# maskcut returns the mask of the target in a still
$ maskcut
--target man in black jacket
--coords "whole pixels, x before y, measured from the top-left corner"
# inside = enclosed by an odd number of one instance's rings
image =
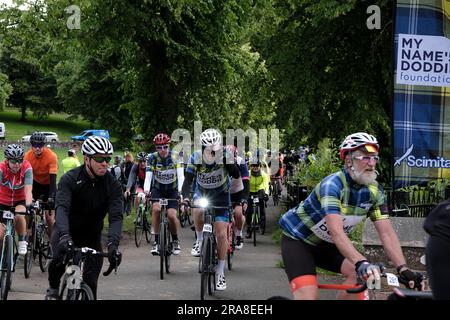
[[[122,222],[123,199],[121,185],[111,174],[108,170],[108,164],[111,160],[113,148],[109,140],[103,137],[91,136],[83,143],[82,150],[84,157],[84,164],[61,177],[56,197],[56,221],[51,240],[54,256],[49,268],[49,287],[47,291],[46,300],[58,299],[58,290],[61,278],[65,269],[63,262],[65,254],[70,246],[79,247],[89,247],[102,252],[101,235],[103,228],[103,221],[107,213],[109,222],[108,244],[109,262],[117,267],[120,263],[121,255],[117,252],[122,229]],[[92,290],[96,299],[98,278],[103,264],[103,258],[96,256],[90,256],[85,262],[83,274],[83,279]]]

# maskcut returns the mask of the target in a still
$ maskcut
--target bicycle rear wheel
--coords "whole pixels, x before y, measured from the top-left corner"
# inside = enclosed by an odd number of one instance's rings
[[[145,236],[147,243],[150,243],[152,238],[151,229],[151,224],[148,219],[146,213],[144,213],[144,222],[143,227],[145,235]]]
[[[135,239],[135,243],[136,247],[139,247],[141,243],[144,231],[143,224],[143,213],[139,207],[135,210],[137,210],[135,225],[134,231]]]
[[[24,274],[25,278],[29,278],[31,273],[33,259],[34,259],[35,255],[34,250],[35,252],[36,234],[36,230],[34,217],[31,217],[31,232],[30,236],[28,240],[27,252],[24,258]]]
[[[13,240],[11,235],[5,235],[4,247],[2,251],[2,264],[0,280],[0,284],[1,288],[0,290],[1,300],[7,300],[8,294],[10,287],[12,279],[11,280],[12,274],[12,265],[13,245]]]
[[[52,258],[52,251],[50,241],[44,224],[43,223],[38,226],[39,240],[38,238],[39,246],[39,265],[42,272],[46,272],[48,268],[50,261]]]

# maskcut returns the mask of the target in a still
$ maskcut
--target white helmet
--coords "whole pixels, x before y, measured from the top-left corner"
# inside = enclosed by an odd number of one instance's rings
[[[363,146],[368,145],[375,147],[376,151],[378,151],[379,147],[377,139],[372,135],[362,132],[357,132],[359,133],[354,133],[347,136],[341,144],[340,147],[340,156],[343,161],[345,156],[348,151],[352,151],[357,149]]]
[[[202,144],[202,146],[207,147],[213,147],[213,149],[218,149],[214,151],[217,151],[221,146],[222,140],[222,136],[220,132],[218,130],[210,128],[201,133],[200,138],[200,140]]]
[[[109,140],[103,137],[95,136],[91,136],[85,140],[81,148],[84,155],[90,155],[99,154],[112,155],[113,153],[113,147]]]

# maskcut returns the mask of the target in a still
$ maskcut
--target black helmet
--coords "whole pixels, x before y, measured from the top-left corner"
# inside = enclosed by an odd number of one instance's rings
[[[6,159],[23,159],[24,155],[24,152],[22,147],[16,144],[11,144],[7,146],[4,152],[4,155]]]
[[[45,144],[46,140],[46,136],[41,132],[33,132],[30,138],[30,143],[33,144]]]
[[[137,155],[137,160],[140,161],[145,161],[147,160],[147,156],[148,156],[146,152],[139,152]]]

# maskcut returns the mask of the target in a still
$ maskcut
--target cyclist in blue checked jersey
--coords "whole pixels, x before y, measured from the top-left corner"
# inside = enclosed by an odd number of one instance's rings
[[[234,156],[226,152],[222,159],[216,162],[216,152],[222,152],[222,135],[215,129],[208,129],[201,133],[200,138],[202,146],[202,151],[197,151],[192,154],[188,162],[184,181],[182,191],[185,206],[189,206],[189,192],[195,176],[195,192],[193,196],[194,205],[197,205],[200,198],[206,197],[212,206],[230,206],[230,181],[229,176],[235,178],[239,178],[239,169],[235,162]],[[218,267],[216,271],[216,290],[226,290],[226,281],[224,273],[225,260],[227,248],[227,226],[229,219],[230,210],[216,210],[216,217],[214,227],[217,239],[218,263]],[[203,212],[198,209],[193,209],[193,215],[197,238],[191,251],[192,256],[200,256],[203,237]]]
[[[154,137],[153,142],[156,146],[157,152],[150,154],[147,163],[145,180],[144,185],[144,191],[147,195],[151,191],[151,197],[157,199],[161,198],[172,199],[178,199],[184,179],[184,170],[181,161],[177,153],[169,149],[169,145],[171,140],[170,136],[164,133],[159,133]],[[173,254],[178,255],[181,249],[177,231],[180,229],[180,223],[177,217],[178,202],[174,200],[168,201],[168,209],[167,211],[169,223],[169,229],[171,233],[173,241]],[[151,251],[152,255],[159,255],[159,237],[160,215],[161,210],[159,202],[154,201],[152,205],[152,219],[153,231],[155,235],[155,239]]]
[[[396,234],[391,225],[387,210],[386,201],[382,188],[376,181],[377,174],[375,168],[378,161],[379,146],[375,137],[369,134],[359,132],[346,137],[340,147],[340,155],[345,164],[343,169],[323,179],[310,194],[307,199],[294,208],[286,212],[279,221],[283,231],[281,248],[285,271],[288,277],[293,295],[295,299],[317,299],[318,295],[317,281],[315,268],[317,266],[346,276],[345,284],[355,284],[357,274],[364,279],[378,272],[378,268],[369,262],[353,245],[348,236],[351,230],[368,216],[373,221],[387,255],[397,268],[400,282],[410,287],[421,287],[422,275],[411,271],[407,266]],[[339,298],[349,298],[344,294]]]

